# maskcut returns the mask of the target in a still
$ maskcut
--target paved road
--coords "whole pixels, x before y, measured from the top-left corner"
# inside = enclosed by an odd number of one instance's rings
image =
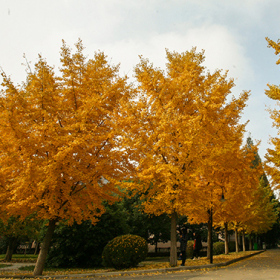
[[[268,250],[260,254],[236,263],[226,267],[214,269],[198,271],[174,272],[161,274],[149,275],[142,275],[106,277],[98,278],[100,279],[135,280],[143,280],[141,279],[150,280],[222,280],[261,280],[280,279],[280,252],[279,248],[274,250]],[[96,278],[87,278],[90,279],[98,279]]]

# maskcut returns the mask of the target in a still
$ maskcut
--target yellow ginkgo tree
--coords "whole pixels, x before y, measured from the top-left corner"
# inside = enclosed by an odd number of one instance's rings
[[[235,230],[236,251],[239,251],[238,240],[238,234],[241,233],[243,242],[243,250],[245,250],[245,234],[266,232],[276,220],[278,214],[275,208],[275,204],[271,197],[272,192],[268,183],[264,186],[264,178],[266,178],[263,168],[263,165],[258,154],[258,145],[254,145],[250,137],[249,137],[246,144],[241,151],[238,157],[238,160],[231,162],[232,166],[237,165],[233,168],[239,172],[232,173],[225,188],[226,190],[226,200],[223,204],[223,207],[218,207],[215,216],[215,225],[225,229],[225,236],[227,236],[227,229],[229,228]],[[225,238],[225,252],[228,253],[227,238]]]
[[[56,76],[52,69],[40,55],[33,71],[29,71],[26,81],[20,86],[15,86],[6,74],[2,72],[3,80],[0,99],[0,131],[1,135],[0,148],[0,171],[1,185],[4,189],[0,195],[0,199],[6,202],[5,209],[8,215],[20,215],[23,219],[34,212],[39,219],[48,219],[48,229],[33,274],[41,276],[53,232],[57,223],[62,220],[72,223],[90,219],[93,223],[104,211],[102,204],[104,200],[113,200],[116,192],[115,183],[125,178],[127,171],[133,166],[127,160],[127,155],[119,149],[118,120],[122,106],[128,99],[130,91],[125,78],[121,78],[118,73],[118,66],[110,66],[103,52],[96,52],[93,59],[87,59],[83,53],[83,45],[80,39],[75,46],[76,50],[73,54],[70,48],[63,42],[61,50],[61,62],[60,75]]]
[[[229,223],[234,221],[239,218],[242,213],[243,216],[244,208],[247,204],[243,198],[249,196],[256,188],[260,174],[258,169],[251,169],[251,163],[254,158],[254,151],[247,152],[246,146],[242,146],[242,133],[233,132],[229,148],[222,153],[217,153],[218,157],[215,161],[212,159],[212,167],[210,164],[205,171],[200,171],[203,176],[203,180],[200,179],[201,183],[197,182],[195,190],[190,195],[193,207],[187,207],[186,212],[191,223],[208,223],[208,256],[212,263],[212,255],[211,241],[212,225],[221,227],[222,225],[226,230]],[[228,252],[228,245],[225,241],[225,251]]]
[[[132,103],[127,104],[125,115],[124,133],[122,139],[122,147],[128,151],[137,168],[136,179],[128,184],[130,188],[142,193],[146,196],[145,212],[156,214],[167,213],[171,218],[171,248],[170,263],[173,267],[177,264],[176,243],[176,220],[178,215],[186,214],[186,207],[190,212],[194,206],[192,198],[197,189],[201,187],[201,182],[205,182],[202,188],[205,194],[197,197],[195,203],[209,198],[209,192],[221,191],[221,186],[214,183],[223,177],[222,161],[226,161],[227,153],[234,147],[239,144],[245,125],[239,125],[240,114],[246,105],[249,93],[244,91],[238,98],[231,97],[231,90],[234,84],[232,79],[228,79],[219,69],[212,74],[203,66],[204,60],[204,52],[198,52],[194,49],[181,53],[166,51],[167,57],[166,71],[156,68],[148,60],[141,57],[140,62],[135,69],[138,94]]]
[[[266,170],[271,179],[271,184],[273,189],[279,193],[280,187],[280,140],[279,136],[280,124],[280,119],[279,108],[277,109],[269,109],[271,119],[273,120],[273,125],[278,131],[278,136],[274,137],[270,139],[273,148],[268,148],[265,156],[266,160]],[[268,88],[264,93],[270,98],[277,101],[277,105],[279,106],[280,96],[280,86],[268,84]],[[268,38],[266,38],[269,47],[271,47],[275,50],[275,54],[278,55],[280,54],[280,41],[275,42]],[[278,66],[280,63],[280,59],[278,59],[276,63]]]

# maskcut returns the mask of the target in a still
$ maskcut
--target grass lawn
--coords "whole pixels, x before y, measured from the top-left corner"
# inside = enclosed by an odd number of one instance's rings
[[[4,264],[0,264],[0,268],[3,268],[11,266],[11,265]]]
[[[111,271],[118,271],[112,268],[98,268],[94,269],[94,268],[87,269],[75,268],[62,269],[54,268],[45,268],[43,274],[44,275],[56,275],[79,274],[89,274],[106,272]],[[125,271],[129,271],[153,269],[166,268],[170,267],[167,256],[167,258],[162,259],[162,261],[158,258],[154,259],[150,258],[142,262],[135,268],[125,269]],[[231,253],[228,255],[219,255],[213,257],[213,263],[220,263],[245,256],[257,252],[255,251],[246,251],[248,252]],[[10,275],[23,276],[21,277],[27,276],[31,276],[34,269],[34,265],[30,266],[24,266],[19,269],[21,270],[6,271],[0,272],[0,275]],[[196,266],[209,264],[209,260],[205,257],[203,257],[198,260],[187,259],[185,265],[187,267],[192,266]],[[36,260],[36,258],[27,258],[25,255],[23,260],[30,259]],[[14,260],[21,260],[19,256]],[[179,267],[182,261],[178,261],[178,265]]]
[[[29,254],[23,255],[25,254],[13,254],[12,259],[11,263],[12,262],[36,262],[38,255]],[[5,254],[0,254],[0,262],[4,262],[5,260],[4,261],[5,257]]]

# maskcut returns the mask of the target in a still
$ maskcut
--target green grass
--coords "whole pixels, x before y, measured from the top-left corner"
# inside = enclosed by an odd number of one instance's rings
[[[30,265],[32,266],[28,266],[20,267],[19,270],[24,271],[34,271],[35,265]]]
[[[23,255],[25,254],[13,254],[12,257],[12,261],[10,262],[36,262],[38,255],[29,254]],[[3,262],[5,258],[5,254],[0,254],[0,262]]]
[[[117,271],[117,270],[110,268],[50,268],[45,268],[43,274],[44,275],[61,275],[80,274],[95,273]],[[144,269],[155,269],[166,268],[170,267],[168,259],[164,258],[160,260],[159,258],[150,258],[139,264],[137,267],[126,269],[134,271]],[[6,275],[15,275],[23,277],[27,276],[31,276],[34,270],[35,264],[33,265],[27,265],[20,268],[19,267],[19,271],[0,271],[0,275],[4,273]],[[228,255],[221,255],[213,257],[213,263],[219,263],[227,261],[247,255],[253,252],[248,252],[231,253]],[[205,257],[203,257],[199,260],[194,261],[190,259],[186,259],[186,266],[193,266],[209,264],[209,260]],[[18,261],[16,262],[24,262],[24,259],[20,259],[19,255],[17,255]],[[178,266],[182,263],[178,260]]]
[[[4,264],[0,264],[0,268],[3,268],[11,266],[11,265]]]
[[[30,254],[25,254],[27,255],[21,254],[14,254],[13,253],[12,258],[17,259],[37,259],[38,255]],[[5,258],[5,254],[0,254],[0,259]]]

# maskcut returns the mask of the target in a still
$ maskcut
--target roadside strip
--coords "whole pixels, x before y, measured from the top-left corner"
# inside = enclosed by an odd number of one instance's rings
[[[138,275],[149,274],[162,273],[176,271],[176,272],[181,271],[188,271],[193,270],[208,269],[222,267],[227,266],[234,263],[262,253],[265,250],[261,250],[254,253],[224,262],[215,264],[211,264],[195,266],[184,266],[164,268],[154,269],[135,270],[129,271],[123,271],[107,272],[99,273],[77,274],[59,275],[45,276],[47,275],[41,276],[36,276],[36,277],[25,275],[27,276],[17,275],[0,275],[0,278],[9,279],[25,279],[29,278],[34,279],[34,278],[39,279],[49,279],[80,278],[103,277],[125,276],[132,275]]]

